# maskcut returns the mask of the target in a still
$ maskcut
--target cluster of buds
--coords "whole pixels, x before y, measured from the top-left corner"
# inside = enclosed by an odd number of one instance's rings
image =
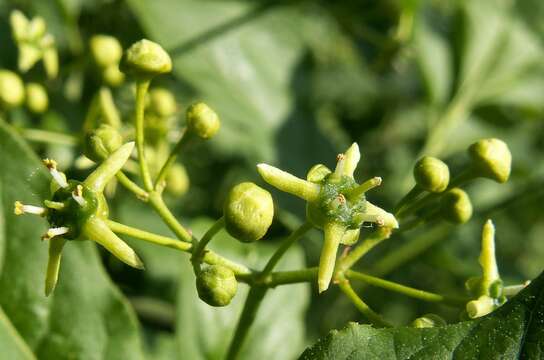
[[[0,72],[0,109],[7,110],[18,107],[25,104],[29,111],[36,114],[44,113],[47,110],[49,102],[47,91],[41,84],[33,82],[25,84],[23,82],[19,75],[9,70],[1,69]]]
[[[334,171],[329,170],[326,166],[320,164],[311,168],[307,175],[307,180],[302,179],[267,164],[258,164],[258,171],[265,181],[278,189],[296,196],[307,202],[307,219],[316,227],[324,230],[324,243],[320,257],[318,275],[318,289],[320,293],[328,289],[334,270],[338,248],[340,244],[351,245],[358,240],[361,226],[366,223],[374,224],[379,227],[398,228],[398,223],[395,216],[373,204],[365,198],[366,192],[380,185],[382,178],[374,177],[358,185],[353,177],[354,172],[360,159],[360,154],[358,145],[354,143],[345,153],[338,155],[336,167]]]
[[[89,42],[89,46],[92,57],[100,73],[102,80],[107,84],[111,86],[119,86],[124,80],[125,76],[119,69],[119,64],[122,57],[123,51],[122,47],[118,40],[115,37],[107,35],[93,35]]]
[[[25,205],[18,201],[15,204],[14,212],[18,215],[27,214],[33,214],[45,217],[51,226],[41,238],[49,242],[49,256],[46,274],[45,287],[45,292],[48,296],[55,288],[58,278],[62,250],[66,242],[72,240],[91,240],[98,243],[123,262],[137,269],[143,269],[143,263],[134,251],[114,233],[110,229],[107,224],[108,208],[103,192],[106,185],[124,165],[132,152],[135,143],[128,143],[121,146],[108,157],[82,182],[74,180],[67,180],[64,174],[58,170],[56,162],[49,159],[44,160],[44,164],[49,171],[53,179],[51,185],[52,198],[44,201],[44,207]]]
[[[21,11],[15,10],[10,14],[10,20],[13,37],[18,47],[18,67],[21,72],[26,72],[32,68],[38,61],[42,60],[46,73],[49,78],[55,78],[58,73],[58,55],[53,35],[47,33],[46,24],[43,18],[38,16],[29,20]]]

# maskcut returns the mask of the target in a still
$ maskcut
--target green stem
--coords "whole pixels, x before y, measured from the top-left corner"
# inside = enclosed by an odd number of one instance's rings
[[[378,229],[372,233],[359,245],[346,256],[339,261],[338,268],[337,272],[342,272],[347,270],[353,266],[356,262],[373,248],[380,243],[390,237],[392,230],[389,228],[383,227]]]
[[[284,239],[282,243],[256,278],[257,282],[252,285],[245,303],[233,338],[229,347],[226,359],[236,359],[247,334],[254,320],[259,308],[269,286],[265,284],[267,279],[276,265],[292,244],[296,241],[312,228],[311,223],[305,222],[296,229],[291,235]]]
[[[275,287],[279,285],[292,284],[304,282],[314,282],[317,278],[318,270],[317,266],[312,268],[310,268],[292,271],[286,271],[272,272],[264,279],[263,284],[271,288]]]
[[[224,217],[221,217],[211,226],[194,248],[193,253],[191,260],[194,270],[196,276],[200,271],[200,264],[203,258],[206,249],[205,249],[207,245],[213,238],[225,225]]]
[[[379,276],[382,276],[389,273],[403,264],[414,258],[425,251],[436,243],[444,238],[451,230],[451,225],[444,224],[430,230],[423,235],[405,243],[394,251],[391,252],[376,262],[372,267],[372,273]]]
[[[259,307],[265,294],[266,294],[267,288],[262,286],[252,286],[249,292],[234,334],[227,353],[226,360],[233,360],[237,358],[239,354],[250,327],[254,321]]]
[[[113,97],[110,89],[106,86],[102,86],[99,90],[98,95],[99,102],[103,117],[106,122],[117,129],[121,127],[121,120],[116,106],[113,100]]]
[[[158,190],[162,183],[165,179],[167,175],[169,170],[176,160],[178,155],[186,144],[188,144],[193,137],[188,131],[187,129],[184,129],[178,141],[175,146],[170,153],[168,158],[160,170],[155,182],[155,190]]]
[[[160,194],[154,191],[149,193],[149,203],[158,214],[161,218],[166,224],[174,233],[179,239],[188,242],[196,242],[196,240],[178,221],[171,212],[164,202]]]
[[[270,274],[279,261],[290,247],[299,239],[311,229],[312,225],[308,222],[304,222],[303,224],[298,227],[298,228],[282,241],[282,242],[263,269],[259,276],[263,278]]]
[[[120,171],[116,175],[116,177],[120,184],[124,186],[127,190],[131,191],[134,194],[139,198],[145,201],[147,201],[148,197],[148,193],[127,177],[124,173]]]
[[[83,129],[84,133],[86,133],[92,130],[95,126],[96,118],[98,117],[100,109],[99,107],[99,103],[98,94],[96,94],[92,99],[91,101],[84,120],[83,125]]]
[[[343,281],[340,281],[339,286],[344,293],[353,303],[360,312],[369,320],[377,326],[382,327],[392,327],[394,326],[382,318],[382,316],[373,311],[355,292],[348,281],[344,279]]]
[[[423,189],[417,185],[415,185],[398,203],[395,207],[393,212],[397,215],[405,206],[413,202],[423,191]]]
[[[74,136],[67,134],[61,133],[38,129],[30,129],[20,129],[18,130],[23,137],[28,140],[36,142],[50,143],[55,144],[71,146],[75,146],[79,144],[78,139]]]
[[[430,302],[438,302],[450,305],[463,307],[471,299],[459,297],[450,297],[413,288],[393,282],[359,272],[348,270],[344,273],[346,277],[351,280],[357,280],[362,281],[370,285],[382,288],[391,291],[403,294],[407,296]]]
[[[135,111],[135,116],[136,144],[141,176],[144,184],[144,188],[148,191],[153,191],[153,185],[147,162],[145,158],[144,141],[144,120],[145,98],[150,82],[149,80],[137,80],[137,85]]]
[[[106,224],[112,231],[116,233],[130,236],[134,238],[158,245],[175,249],[184,252],[191,253],[193,248],[192,244],[168,237],[159,235],[129,226],[110,220],[106,220]],[[210,250],[204,254],[203,261],[208,264],[213,265],[223,265],[233,270],[239,280],[243,282],[250,282],[252,278],[252,271],[244,265],[237,263],[225,258]]]

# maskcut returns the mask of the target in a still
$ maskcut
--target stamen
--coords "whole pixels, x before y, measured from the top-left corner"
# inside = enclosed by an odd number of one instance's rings
[[[57,163],[55,160],[49,159],[44,159],[43,162],[45,166],[46,166],[54,180],[55,180],[60,187],[64,188],[68,187],[68,184],[65,178],[62,173],[58,171],[57,167]]]
[[[64,203],[60,202],[53,201],[49,200],[44,200],[44,204],[47,208],[56,210],[60,210],[64,208]]]
[[[82,195],[83,189],[82,185],[77,185],[75,190],[72,192],[72,196],[75,201],[81,206],[85,206],[86,202]]]
[[[43,235],[41,239],[44,240],[49,240],[54,237],[58,236],[63,235],[69,232],[69,228],[67,227],[59,227],[55,228],[51,228],[47,230],[46,234]]]
[[[15,201],[14,206],[14,214],[16,215],[20,215],[28,213],[31,214],[40,215],[40,216],[45,214],[46,210],[46,209],[43,208],[38,206],[29,205],[25,205],[23,204],[19,201]]]

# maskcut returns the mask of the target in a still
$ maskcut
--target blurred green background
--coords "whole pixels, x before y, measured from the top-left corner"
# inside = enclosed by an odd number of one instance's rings
[[[61,62],[59,78],[45,82],[50,95],[50,111],[37,118],[18,108],[9,115],[13,123],[78,134],[98,84],[87,50],[88,39],[96,32],[117,36],[125,48],[143,36],[159,43],[171,54],[175,66],[172,75],[160,77],[152,85],[170,88],[180,105],[179,124],[183,124],[183,110],[194,100],[206,101],[222,118],[221,133],[208,143],[193,147],[181,157],[191,179],[191,190],[181,198],[168,198],[168,204],[198,236],[219,216],[226,191],[239,181],[252,180],[264,186],[255,170],[255,163],[267,162],[302,177],[315,162],[334,167],[335,156],[356,141],[363,152],[356,179],[381,176],[385,183],[370,198],[388,210],[413,186],[412,166],[422,154],[443,158],[455,174],[467,164],[466,147],[481,137],[499,137],[509,144],[513,157],[512,177],[504,186],[482,179],[467,186],[475,209],[474,217],[463,226],[433,225],[394,237],[362,260],[359,269],[408,285],[440,293],[461,293],[466,278],[478,274],[479,233],[485,220],[492,217],[497,228],[497,255],[502,277],[508,285],[536,277],[544,266],[544,216],[541,210],[544,197],[544,4],[541,0],[422,1],[334,1],[84,0],[0,1],[0,67],[16,71],[17,54],[7,19],[12,9],[44,17],[58,44]],[[0,270],[0,303],[8,319],[39,358],[116,358],[128,350],[133,358],[141,357],[140,344],[148,358],[217,359],[224,353],[243,302],[245,288],[228,308],[214,309],[198,300],[187,255],[128,240],[146,262],[146,272],[129,269],[104,253],[100,256],[107,272],[128,299],[140,322],[119,320],[118,328],[90,322],[81,329],[111,337],[119,349],[103,339],[94,344],[51,325],[50,316],[72,317],[72,311],[56,313],[51,308],[64,309],[64,300],[45,300],[30,294],[31,282],[14,286],[7,274],[8,260]],[[343,327],[347,321],[366,321],[335,287],[319,298],[314,286],[300,285],[276,289],[267,297],[243,352],[243,358],[292,359],[331,329]],[[279,211],[267,239],[257,244],[240,245],[223,232],[211,247],[255,266],[267,260],[280,238],[304,219],[304,202],[266,187],[273,193]],[[374,309],[401,326],[426,313],[435,312],[454,323],[460,317],[457,309],[428,304],[358,284],[360,294]],[[168,230],[152,212],[120,188],[110,203],[113,219],[168,235]],[[323,238],[314,230],[282,262],[282,270],[316,265]],[[38,154],[58,159],[64,169],[82,152],[78,147],[32,145]],[[25,267],[24,250],[10,245],[17,225],[5,229],[0,254],[15,256],[11,266]],[[114,90],[115,100],[128,123],[134,100],[130,81]],[[131,320],[133,311],[102,275],[122,311]],[[8,153],[12,145],[4,136],[0,141],[1,159],[14,163]],[[43,71],[39,66],[23,76],[25,81],[44,81]],[[4,223],[10,222],[13,200],[4,195]],[[46,248],[36,239],[28,242],[40,255],[44,259]],[[32,322],[40,311],[49,313],[37,331]],[[28,276],[42,281],[44,261]],[[78,288],[65,289],[65,301],[71,302]],[[72,167],[66,172],[78,179],[85,173]],[[14,185],[4,174],[1,190]],[[20,305],[31,298],[32,306]],[[96,348],[110,349],[98,354]]]

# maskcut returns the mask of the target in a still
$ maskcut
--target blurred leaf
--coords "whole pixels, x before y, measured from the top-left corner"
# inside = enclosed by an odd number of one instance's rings
[[[65,249],[57,289],[49,298],[45,297],[43,285],[47,258],[47,246],[38,240],[45,230],[44,220],[30,216],[16,217],[13,213],[13,204],[16,199],[27,203],[38,204],[48,195],[50,179],[40,162],[28,147],[6,124],[0,122],[0,162],[4,165],[0,177],[0,195],[2,202],[0,221],[3,227],[0,237],[0,252],[3,256],[0,277],[0,305],[21,337],[40,359],[63,359],[84,358],[101,359],[122,358],[141,359],[142,355],[137,322],[129,305],[109,279],[102,266],[94,245],[89,242],[71,242]]]
[[[7,358],[15,360],[22,359],[35,359],[35,357],[24,341],[16,331],[13,326],[9,320],[6,316],[1,307],[0,308],[0,349],[2,349],[2,354]]]
[[[426,87],[430,102],[433,104],[443,104],[448,98],[450,94],[453,78],[453,71],[452,54],[448,44],[445,39],[423,22],[419,22],[414,34],[414,39],[418,64]]]
[[[384,359],[489,359],[520,358],[535,359],[542,358],[544,349],[544,284],[544,273],[542,273],[529,287],[493,313],[478,319],[442,327],[421,329],[402,327],[391,329],[375,329],[368,325],[351,324],[341,331],[334,331],[304,352],[300,359]]]
[[[222,308],[211,307],[199,299],[196,292],[194,275],[189,264],[185,262],[183,270],[178,302],[177,332],[179,346],[183,351],[184,356],[190,359],[223,359],[231,339],[246,297],[248,288],[243,284],[239,285],[238,292],[230,305]],[[307,284],[298,284],[278,287],[269,291],[265,297],[241,352],[240,359],[288,359],[296,357],[305,345],[304,317],[309,295],[309,288]],[[262,268],[278,245],[266,244],[266,239],[256,244],[241,244],[222,231],[216,237],[211,244],[213,249],[229,258],[249,264],[253,268]],[[278,266],[278,270],[297,269],[303,267],[303,258],[300,248],[296,247],[289,250]],[[209,221],[199,220],[193,223],[193,229],[196,234],[201,234],[213,223]]]
[[[303,31],[306,20],[303,14],[296,11],[296,7],[278,5],[272,2],[177,0],[159,0],[155,1],[129,0],[130,5],[149,36],[164,46],[174,59],[174,75],[187,82],[197,91],[198,97],[211,105],[222,117],[221,135],[212,141],[224,155],[234,153],[268,161],[275,159],[274,141],[276,132],[286,120],[291,111],[293,94],[292,76],[304,52]]]

